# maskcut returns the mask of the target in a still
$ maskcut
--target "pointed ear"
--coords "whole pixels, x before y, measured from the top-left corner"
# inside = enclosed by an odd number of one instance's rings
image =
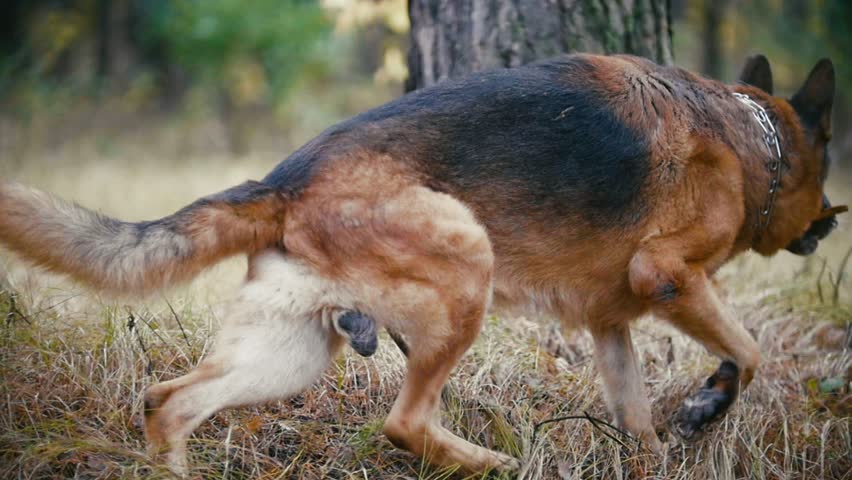
[[[773,90],[773,82],[771,68],[768,60],[762,53],[748,58],[739,76],[739,81],[746,84],[759,88],[772,96]]]
[[[807,127],[821,129],[826,138],[830,138],[831,132],[830,118],[835,89],[835,74],[832,62],[828,59],[822,59],[815,66],[802,87],[793,97],[790,102]]]

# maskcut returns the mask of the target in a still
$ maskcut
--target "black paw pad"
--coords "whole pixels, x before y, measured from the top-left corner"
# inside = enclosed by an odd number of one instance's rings
[[[703,431],[705,426],[723,415],[730,407],[736,399],[739,387],[738,382],[739,370],[732,362],[723,362],[715,374],[707,380],[705,384],[697,393],[685,400],[676,418],[675,425],[677,431],[684,439],[691,439],[696,437]]]
[[[376,325],[373,319],[355,311],[348,311],[340,316],[336,321],[337,330],[342,334],[347,337],[352,348],[359,354],[363,356],[368,357],[374,354],[378,346],[378,341]]]

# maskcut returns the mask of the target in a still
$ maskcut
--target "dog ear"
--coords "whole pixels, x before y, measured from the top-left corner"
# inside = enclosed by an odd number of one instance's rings
[[[801,89],[793,96],[790,102],[806,126],[812,129],[817,129],[827,141],[831,136],[831,125],[830,120],[835,88],[835,73],[832,61],[826,58],[819,61],[812,70]]]
[[[773,82],[771,68],[768,60],[763,54],[758,54],[748,58],[739,76],[739,81],[746,84],[759,88],[772,96],[773,90]]]

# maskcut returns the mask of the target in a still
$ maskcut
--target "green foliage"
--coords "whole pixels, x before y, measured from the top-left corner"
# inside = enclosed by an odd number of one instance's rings
[[[800,71],[795,72],[796,81],[802,81],[818,59],[827,57],[832,59],[836,67],[839,89],[848,93],[852,88],[852,32],[849,28],[849,23],[852,18],[852,2],[845,0],[822,0],[810,2],[799,0],[786,0],[782,2],[767,0],[757,0],[749,4],[744,13],[751,25],[758,27],[758,43],[774,51],[769,52],[775,57],[780,57]]]
[[[267,99],[275,99],[285,92],[305,65],[315,57],[317,44],[330,32],[330,25],[318,3],[310,0],[255,0],[249,3],[239,0],[154,0],[145,5],[144,25],[141,32],[144,41],[164,46],[168,60],[184,69],[196,79],[208,85],[226,91],[236,104],[252,103]]]

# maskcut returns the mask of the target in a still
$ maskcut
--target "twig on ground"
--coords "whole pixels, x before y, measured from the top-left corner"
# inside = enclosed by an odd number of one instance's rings
[[[9,317],[14,315],[22,319],[29,325],[31,325],[30,316],[34,317],[51,310],[81,295],[79,294],[73,295],[49,306],[30,314],[29,316],[22,313],[18,307],[16,300],[17,294],[15,293],[9,292],[10,308]]]
[[[169,345],[169,344],[150,323],[143,315],[140,315],[139,317],[158,339],[165,345]]]
[[[532,440],[531,444],[535,444],[536,438],[541,427],[547,424],[569,420],[587,420],[598,430],[604,435],[617,443],[624,448],[628,448],[628,445],[618,438],[606,431],[602,426],[608,427],[630,440],[634,440],[633,436],[621,429],[601,419],[592,416],[584,411],[582,415],[575,415],[556,417],[548,419],[534,425]]]
[[[34,316],[42,314],[68,302],[73,299],[81,296],[81,294],[74,294],[58,302],[38,311],[31,314]]]
[[[127,325],[129,331],[135,336],[145,358],[145,370],[148,375],[150,375],[152,371],[152,363],[149,357],[147,348],[141,336],[136,328],[136,318],[130,307],[127,307],[128,318]]]
[[[178,315],[173,307],[170,302],[166,299],[166,303],[174,317],[181,331],[183,337],[187,345],[191,350],[191,344],[189,340],[186,332],[182,324]]]

